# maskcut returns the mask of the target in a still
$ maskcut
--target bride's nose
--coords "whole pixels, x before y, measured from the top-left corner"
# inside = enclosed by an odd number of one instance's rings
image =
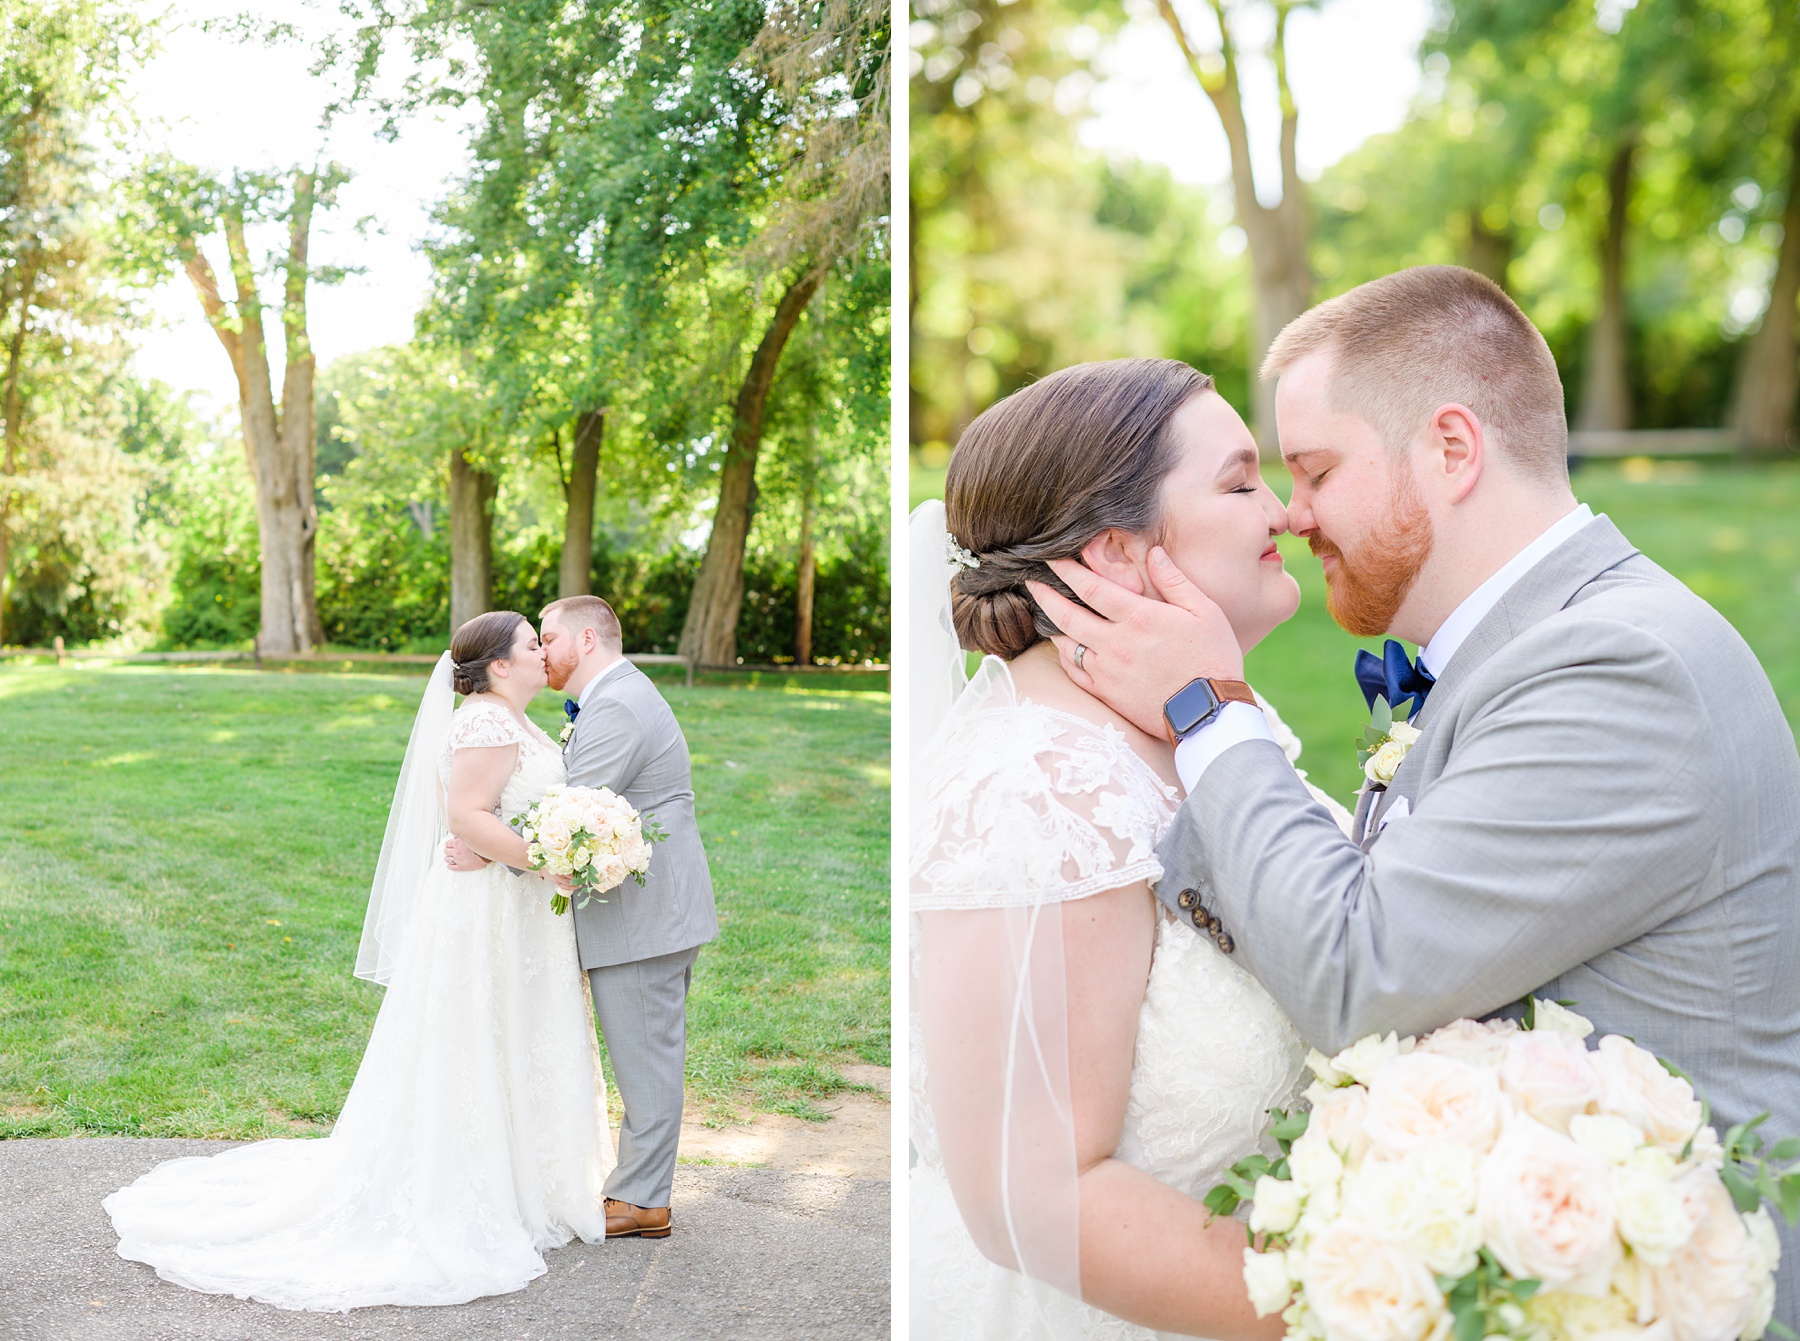
[[[1286,534],[1290,530],[1287,510],[1273,490],[1265,486],[1263,490],[1265,512],[1268,517],[1271,538]]]

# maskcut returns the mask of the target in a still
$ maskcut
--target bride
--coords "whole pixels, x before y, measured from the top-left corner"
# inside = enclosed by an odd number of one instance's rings
[[[119,1253],[190,1289],[257,1299],[288,1309],[338,1310],[377,1305],[453,1304],[520,1289],[547,1269],[541,1254],[578,1236],[593,1243],[604,1239],[603,1183],[614,1164],[598,1050],[570,919],[551,914],[552,885],[541,875],[509,873],[528,866],[524,842],[504,823],[565,778],[559,747],[524,715],[546,678],[544,658],[530,623],[520,614],[495,611],[463,624],[433,672],[416,718],[374,882],[355,972],[388,988],[355,1080],[329,1139],[266,1140],[217,1155],[168,1161],[103,1202],[120,1238]],[[446,814],[449,828],[494,865],[454,874],[439,859]]]
[[[1300,596],[1274,545],[1287,528],[1284,507],[1260,478],[1252,436],[1205,376],[1178,361],[1138,359],[1080,365],[1058,372],[990,408],[964,432],[948,470],[945,504],[923,505],[912,521],[913,620],[911,888],[913,996],[910,1316],[916,1337],[1144,1338],[1157,1331],[1234,1340],[1280,1336],[1281,1320],[1255,1318],[1242,1285],[1244,1226],[1209,1218],[1199,1200],[1234,1161],[1263,1148],[1269,1108],[1294,1105],[1302,1086],[1304,1046],[1271,997],[1206,934],[1162,916],[1149,887],[1163,874],[1154,851],[1179,802],[1172,750],[1076,687],[1064,673],[1026,580],[1061,585],[1044,561],[1070,557],[1142,593],[1148,549],[1157,544],[1226,611],[1245,650],[1294,613]],[[964,687],[964,648],[987,654]],[[1300,746],[1263,704],[1293,760]]]

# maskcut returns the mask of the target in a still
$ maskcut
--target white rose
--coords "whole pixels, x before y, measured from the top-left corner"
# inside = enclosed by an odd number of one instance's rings
[[[1440,1055],[1413,1053],[1393,1060],[1370,1082],[1365,1126],[1375,1150],[1400,1155],[1434,1141],[1451,1141],[1480,1154],[1491,1148],[1498,1134],[1502,1113],[1501,1095],[1494,1073]]]
[[[1584,1112],[1601,1098],[1600,1080],[1589,1055],[1580,1040],[1566,1033],[1523,1032],[1508,1041],[1507,1055],[1499,1070],[1500,1083],[1519,1108],[1556,1130],[1567,1131],[1571,1117]]]
[[[1285,1254],[1278,1252],[1261,1253],[1247,1247],[1244,1251],[1244,1278],[1251,1305],[1259,1317],[1281,1312],[1287,1307],[1292,1296],[1292,1291]]]
[[[1335,1068],[1330,1059],[1316,1048],[1310,1048],[1305,1061],[1306,1066],[1313,1072],[1319,1084],[1329,1087],[1337,1087],[1346,1083],[1349,1078]]]
[[[1503,1060],[1508,1039],[1519,1032],[1518,1024],[1508,1018],[1482,1022],[1466,1019],[1458,1019],[1426,1036],[1417,1044],[1417,1051],[1452,1057],[1472,1065],[1498,1067]]]
[[[1365,763],[1364,769],[1366,778],[1372,783],[1384,786],[1391,783],[1409,748],[1391,737],[1375,750]]]
[[[1376,1072],[1403,1052],[1397,1034],[1390,1032],[1384,1036],[1371,1034],[1359,1040],[1335,1056],[1330,1063],[1337,1071],[1359,1083],[1368,1084]]]
[[[1417,742],[1421,734],[1420,730],[1408,722],[1395,720],[1391,725],[1388,734],[1391,739],[1408,749]]]
[[[1516,1277],[1540,1279],[1547,1288],[1587,1294],[1604,1288],[1619,1251],[1609,1167],[1597,1155],[1529,1118],[1519,1117],[1510,1124],[1481,1168],[1477,1206],[1484,1240],[1503,1266]]]
[[[1644,1146],[1643,1134],[1625,1119],[1607,1114],[1579,1114],[1570,1119],[1569,1135],[1580,1145],[1592,1151],[1611,1164],[1623,1164]]]
[[[1311,1091],[1312,1107],[1307,1130],[1307,1136],[1321,1139],[1341,1156],[1345,1164],[1353,1167],[1360,1163],[1370,1144],[1366,1123],[1368,1091],[1359,1085],[1339,1089]]]
[[[1617,1341],[1627,1341],[1639,1332],[1631,1300],[1615,1290],[1599,1295],[1581,1295],[1560,1291],[1543,1291],[1534,1296],[1525,1306],[1524,1311],[1537,1332],[1549,1341],[1596,1341],[1600,1337],[1610,1337]],[[1673,1341],[1668,1336],[1660,1336],[1654,1341]],[[1638,1341],[1653,1341],[1649,1336]]]
[[[1310,1247],[1302,1274],[1307,1300],[1329,1341],[1426,1341],[1447,1335],[1451,1318],[1430,1269],[1413,1254],[1351,1221],[1341,1221],[1326,1228]]]
[[[1601,1085],[1600,1103],[1602,1110],[1623,1117],[1639,1128],[1648,1140],[1678,1154],[1702,1126],[1703,1108],[1688,1082],[1668,1073],[1650,1052],[1615,1034],[1601,1038],[1592,1062]]]
[[[1579,1040],[1584,1040],[1594,1032],[1594,1026],[1590,1021],[1555,1001],[1540,998],[1535,1000],[1534,1015],[1534,1032],[1568,1034]]]
[[[1306,1198],[1312,1199],[1326,1188],[1337,1189],[1344,1172],[1344,1161],[1323,1136],[1309,1126],[1309,1130],[1291,1148],[1288,1160],[1291,1179]]]
[[[1750,1318],[1742,1334],[1743,1341],[1755,1341],[1764,1334],[1773,1312],[1776,1293],[1775,1274],[1779,1265],[1781,1246],[1776,1228],[1766,1208],[1760,1206],[1743,1219],[1750,1234],[1752,1253],[1750,1273],[1754,1295]]]
[[[1671,1323],[1676,1341],[1737,1341],[1753,1323],[1760,1304],[1759,1283],[1751,1272],[1761,1255],[1750,1230],[1715,1173],[1704,1168],[1686,1173],[1678,1185],[1692,1229],[1691,1236],[1666,1265],[1649,1272],[1649,1284],[1656,1314]]]
[[[1675,1181],[1676,1167],[1670,1156],[1656,1147],[1646,1147],[1635,1152],[1626,1163],[1613,1169],[1613,1189],[1619,1234],[1646,1265],[1657,1267],[1667,1265],[1675,1251],[1684,1245],[1693,1231],[1683,1196]]]
[[[1474,1211],[1477,1181],[1475,1155],[1454,1145],[1441,1144],[1420,1149],[1402,1160],[1370,1160],[1346,1183],[1345,1212],[1387,1240],[1407,1247],[1437,1274],[1458,1277],[1475,1268],[1481,1237]]]
[[[1292,1181],[1262,1175],[1256,1181],[1249,1223],[1251,1231],[1258,1234],[1284,1234],[1293,1228],[1299,1217],[1302,1207],[1302,1192]]]

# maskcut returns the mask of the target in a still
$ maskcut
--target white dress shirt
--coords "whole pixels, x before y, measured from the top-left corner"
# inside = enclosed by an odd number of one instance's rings
[[[1418,657],[1418,662],[1434,677],[1440,676],[1469,634],[1523,575],[1596,517],[1593,511],[1582,503],[1533,540],[1471,594],[1448,616]],[[1262,710],[1249,704],[1226,703],[1211,721],[1183,740],[1176,750],[1176,767],[1185,789],[1192,794],[1208,766],[1234,745],[1252,739],[1274,740]]]

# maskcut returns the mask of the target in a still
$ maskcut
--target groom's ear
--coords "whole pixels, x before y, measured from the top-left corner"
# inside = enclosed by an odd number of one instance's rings
[[[1147,594],[1145,575],[1146,548],[1138,538],[1116,528],[1111,528],[1094,537],[1079,553],[1083,563],[1092,571],[1138,595]]]

